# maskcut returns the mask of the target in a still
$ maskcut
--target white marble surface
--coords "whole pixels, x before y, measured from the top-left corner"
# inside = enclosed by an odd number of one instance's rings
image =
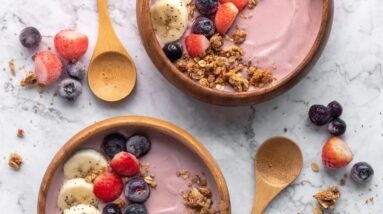
[[[348,171],[350,167],[334,172],[329,172],[322,169],[317,175],[310,170],[310,162],[315,161],[320,162],[321,147],[328,136],[325,131],[314,127],[308,122],[307,113],[309,105],[316,103],[325,104],[334,99],[340,101],[345,107],[344,118],[349,126],[345,138],[355,153],[355,161],[366,161],[372,164],[376,173],[372,183],[364,187],[357,186],[350,181],[341,187],[342,196],[335,213],[380,213],[383,207],[383,160],[381,154],[383,150],[383,74],[382,70],[383,52],[383,2],[379,0],[335,0],[335,16],[333,30],[327,47],[319,62],[305,79],[287,93],[264,104],[248,107],[231,108],[214,106],[197,101],[184,95],[163,78],[150,61],[142,46],[136,27],[134,0],[110,0],[110,10],[117,33],[135,60],[139,72],[137,88],[131,97],[120,105],[109,105],[98,101],[89,92],[87,88],[79,101],[74,104],[69,104],[47,92],[40,96],[36,91],[20,89],[18,83],[22,73],[33,68],[31,58],[32,54],[18,44],[18,34],[22,28],[28,25],[36,26],[44,35],[43,42],[51,45],[53,35],[62,28],[75,28],[89,35],[91,44],[95,44],[97,28],[96,0],[38,0],[2,0],[0,10],[0,65],[7,68],[7,61],[13,57],[17,66],[26,65],[12,81],[8,80],[10,76],[9,70],[0,72],[0,130],[1,135],[0,148],[0,207],[1,213],[36,213],[37,198],[40,182],[46,167],[57,150],[74,134],[88,125],[109,117],[121,115],[145,115],[160,118],[176,124],[190,132],[206,145],[218,162],[226,178],[230,189],[233,213],[240,214],[250,213],[253,191],[253,176],[252,157],[256,148],[266,139],[274,135],[285,135],[297,141],[303,150],[305,161],[301,177],[272,203],[266,213],[312,213],[314,202],[312,195],[320,189],[339,183],[339,179]],[[10,152],[19,152],[25,159],[25,164],[19,172],[13,171],[7,165],[7,157]],[[26,139],[17,139],[16,132],[19,127],[26,130]],[[370,196],[374,198],[372,203],[364,203]],[[93,49],[92,45],[84,61],[88,59]]]

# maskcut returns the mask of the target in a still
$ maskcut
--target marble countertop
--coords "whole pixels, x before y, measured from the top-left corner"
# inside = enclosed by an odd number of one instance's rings
[[[7,213],[35,213],[40,181],[46,168],[53,156],[68,139],[81,129],[95,122],[109,117],[121,115],[144,115],[160,118],[171,122],[187,130],[205,144],[219,164],[227,180],[231,194],[232,210],[234,214],[250,213],[253,194],[253,160],[254,152],[263,141],[274,135],[283,135],[294,139],[301,147],[304,154],[304,168],[299,179],[271,204],[265,213],[312,213],[315,202],[312,196],[315,192],[332,185],[337,185],[344,174],[349,172],[350,166],[334,172],[324,170],[322,166],[319,173],[311,172],[310,162],[320,162],[321,147],[328,137],[326,131],[312,126],[307,119],[307,112],[310,105],[316,103],[326,104],[335,99],[344,105],[343,119],[347,121],[348,129],[345,138],[355,154],[354,161],[368,161],[375,169],[375,176],[372,182],[365,186],[358,186],[347,179],[346,185],[340,187],[342,196],[334,213],[380,213],[383,207],[383,160],[381,154],[383,150],[383,73],[382,69],[383,53],[383,2],[379,0],[336,0],[333,30],[328,45],[319,61],[308,76],[290,91],[281,96],[263,104],[245,107],[220,107],[202,103],[180,92],[162,77],[150,61],[141,43],[136,25],[134,0],[110,0],[110,11],[117,34],[136,62],[138,73],[138,84],[134,93],[123,103],[116,105],[109,105],[101,102],[91,95],[87,87],[78,102],[69,104],[47,92],[40,94],[33,90],[20,89],[19,82],[23,73],[33,68],[31,57],[33,53],[26,50],[19,45],[18,34],[23,27],[33,25],[43,33],[43,47],[52,45],[52,35],[64,28],[75,28],[89,35],[91,47],[83,61],[89,60],[97,34],[97,13],[95,1],[81,0],[38,0],[2,0],[0,11],[0,66],[7,71],[0,71],[0,130],[1,135],[0,150],[0,210],[7,210]],[[6,164],[9,152],[18,152],[24,157],[25,163],[20,171],[11,170]],[[8,61],[14,59],[17,67],[25,65],[13,78],[8,70]],[[18,128],[23,128],[26,134],[24,139],[17,139],[16,134]]]

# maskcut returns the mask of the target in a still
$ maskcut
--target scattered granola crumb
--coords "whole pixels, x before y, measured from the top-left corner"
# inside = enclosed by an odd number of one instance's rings
[[[25,77],[21,80],[20,85],[22,87],[31,87],[35,85],[36,85],[37,81],[37,80],[35,72],[31,71],[27,73]]]
[[[319,172],[319,167],[318,163],[314,162],[312,162],[311,165],[311,170],[314,172]]]
[[[139,165],[141,170],[141,174],[144,176],[148,175],[149,171],[148,173],[148,170],[150,166],[150,164],[145,162],[140,162]]]
[[[245,14],[242,12],[240,12],[238,16],[243,19],[250,19],[254,16],[253,15],[249,15]]]
[[[25,136],[25,131],[22,129],[18,129],[17,133],[17,137],[22,138]]]
[[[189,210],[189,211],[202,214],[213,214],[214,212],[211,208],[213,203],[212,199],[206,196],[198,189],[194,187],[190,190],[182,192],[183,199],[186,206]]]
[[[157,183],[154,178],[154,176],[150,175],[149,176],[145,176],[144,179],[144,180],[151,188],[155,188],[157,187]]]
[[[189,178],[190,177],[190,173],[186,170],[180,170],[182,171],[177,171],[176,174],[177,177],[180,177],[184,179],[185,180]]]
[[[252,67],[249,67],[248,71],[247,71],[250,77],[251,75],[251,79],[249,80],[251,85],[261,88],[265,87],[274,81],[275,79],[274,77],[268,69],[260,69],[254,66],[250,66]]]
[[[339,190],[338,187],[334,186],[327,189],[320,192],[319,192],[313,196],[318,202],[321,207],[325,209],[334,209],[336,204],[336,202],[340,196],[341,195]]]
[[[258,2],[258,0],[249,0],[249,3],[248,8],[253,9],[257,6]]]
[[[187,6],[188,11],[189,19],[193,20],[195,16],[196,8],[194,1],[190,1],[187,5]]]
[[[116,199],[113,203],[117,204],[119,208],[124,208],[126,205],[126,201],[124,199],[120,198]]]
[[[20,169],[23,163],[23,159],[22,158],[19,154],[15,153],[11,153],[9,156],[9,160],[8,165],[12,168],[17,170]]]
[[[244,30],[238,29],[237,29],[233,36],[232,36],[234,44],[239,45],[243,44],[246,40],[247,36],[247,34]]]
[[[16,74],[16,70],[14,62],[14,59],[10,59],[8,62],[9,67],[12,75],[15,76]]]
[[[345,178],[341,178],[339,182],[340,187],[341,186],[344,186],[346,183],[346,179]]]

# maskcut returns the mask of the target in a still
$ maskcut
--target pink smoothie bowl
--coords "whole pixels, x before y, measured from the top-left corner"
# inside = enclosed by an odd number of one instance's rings
[[[151,6],[155,0],[137,0],[137,22],[143,44],[151,60],[164,77],[183,92],[204,102],[218,105],[233,106],[248,105],[260,103],[273,98],[287,91],[300,81],[312,68],[319,58],[327,42],[331,30],[333,19],[333,0],[258,0],[257,6],[250,11],[243,11],[247,15],[251,15],[250,19],[237,18],[232,26],[239,26],[247,31],[247,39],[241,46],[244,51],[244,60],[256,62],[261,68],[270,68],[275,79],[270,85],[262,88],[250,87],[248,91],[242,92],[236,92],[232,90],[219,90],[201,86],[198,82],[191,79],[184,73],[177,69],[175,65],[168,59],[162,50],[163,44],[158,38],[153,28],[150,11]],[[233,33],[236,27],[232,27],[228,33]],[[190,25],[185,34],[190,33]],[[183,37],[178,42],[183,44]]]

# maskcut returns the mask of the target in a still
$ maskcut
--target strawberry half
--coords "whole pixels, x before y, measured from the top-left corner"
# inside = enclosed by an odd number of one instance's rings
[[[239,11],[237,7],[231,2],[226,2],[228,3],[221,4],[218,8],[217,13],[216,11],[215,22],[216,30],[221,34],[225,34],[230,28],[234,22]]]
[[[88,48],[88,37],[85,35],[79,32],[72,30],[63,30],[56,34],[56,35],[54,39],[54,44],[56,49],[60,56],[62,56],[64,59],[72,61],[77,60],[83,56],[86,52]]]
[[[110,166],[113,170],[114,171],[121,176],[125,176],[129,177],[137,175],[140,172],[139,163],[136,157],[133,155],[127,152],[121,152],[117,154],[116,154],[110,162]]]
[[[245,7],[249,5],[249,0],[220,0],[220,3],[223,4],[228,2],[232,2],[240,11],[244,9]]]
[[[53,83],[58,80],[62,73],[63,67],[63,65],[59,57],[55,54],[50,51],[42,51],[37,53],[34,57],[35,67],[35,72],[37,79],[38,83],[45,85],[49,85]]]
[[[95,179],[94,184],[93,192],[97,198],[106,203],[109,202],[116,200],[121,194],[123,190],[123,182],[121,178],[115,173],[106,171]]]
[[[198,34],[191,34],[185,37],[185,46],[188,53],[190,57],[195,58],[193,57],[198,57],[203,55],[208,47],[210,46],[210,42],[209,41],[204,35]]]
[[[331,137],[326,143],[323,147],[322,152],[322,160],[324,165],[329,168],[333,169],[337,169],[345,166],[351,162],[353,158],[353,154],[350,148],[349,147],[341,138],[337,137]]]

